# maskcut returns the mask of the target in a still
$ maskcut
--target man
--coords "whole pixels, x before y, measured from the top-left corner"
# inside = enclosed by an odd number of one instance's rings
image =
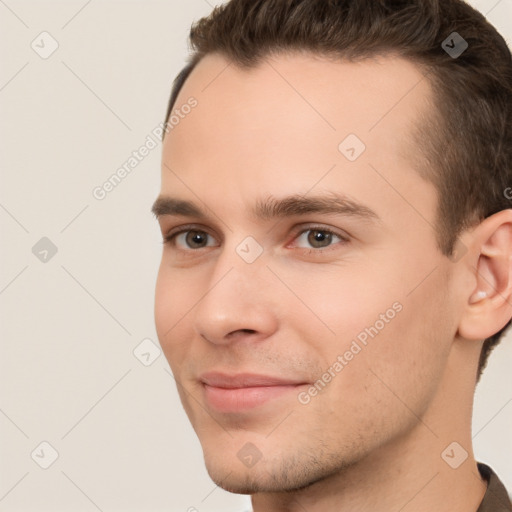
[[[512,183],[512,56],[503,39],[482,15],[460,0],[323,0],[232,0],[192,27],[191,39],[194,55],[175,82],[167,115],[167,133],[164,137],[161,193],[153,207],[165,241],[156,290],[155,321],[160,342],[174,375],[182,402],[201,443],[208,473],[219,486],[232,492],[251,494],[253,511],[407,511],[494,512],[512,510],[506,490],[490,467],[475,460],[471,440],[473,393],[492,348],[497,344],[512,318],[512,211],[506,190]]]

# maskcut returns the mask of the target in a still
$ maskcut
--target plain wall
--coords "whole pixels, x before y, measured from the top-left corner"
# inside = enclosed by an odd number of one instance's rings
[[[1,340],[0,371],[0,511],[186,511],[193,507],[202,512],[244,510],[249,498],[230,494],[215,486],[205,471],[200,445],[179,402],[174,382],[163,354],[146,367],[133,353],[145,338],[158,344],[153,319],[154,286],[161,252],[160,232],[149,210],[160,189],[160,143],[103,199],[95,198],[92,191],[110,178],[163,120],[172,81],[185,62],[190,23],[210,12],[213,4],[204,0],[112,1],[6,1],[0,3],[1,64],[0,71],[0,146],[2,181],[0,192],[1,265],[0,272]],[[476,393],[473,430],[476,459],[491,465],[511,491],[512,487],[512,343],[508,337],[495,351]],[[512,37],[512,0],[473,2],[509,41]],[[48,442],[59,456],[47,470],[40,467],[52,460],[52,449],[41,442]],[[46,59],[39,54],[51,51],[52,39],[58,41],[58,49]],[[139,349],[146,354],[150,344]]]

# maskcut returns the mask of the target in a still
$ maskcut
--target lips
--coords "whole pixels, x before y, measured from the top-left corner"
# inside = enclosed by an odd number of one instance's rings
[[[296,396],[292,392],[297,393],[300,387],[309,384],[303,380],[297,379],[285,379],[280,377],[248,373],[241,373],[233,375],[212,371],[201,375],[200,380],[203,385],[205,399],[208,405],[221,412],[240,412],[254,408],[281,397],[288,395]]]
[[[222,388],[228,388],[228,389],[249,387],[266,386],[271,386],[294,385],[305,383],[303,380],[291,379],[284,379],[279,377],[269,376],[259,374],[243,373],[232,375],[230,375],[214,371],[205,373],[200,376],[200,380],[207,385]]]

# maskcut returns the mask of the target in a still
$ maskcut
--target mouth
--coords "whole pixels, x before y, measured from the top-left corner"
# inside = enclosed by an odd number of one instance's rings
[[[284,379],[279,377],[256,374],[242,373],[234,375],[230,375],[219,372],[208,372],[200,375],[200,381],[203,387],[205,401],[211,407],[220,412],[229,413],[246,411],[263,405],[278,398],[284,398],[288,395],[296,394],[301,388],[310,384],[304,380],[290,379]]]

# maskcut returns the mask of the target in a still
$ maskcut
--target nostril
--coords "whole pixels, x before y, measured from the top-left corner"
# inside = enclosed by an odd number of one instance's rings
[[[256,332],[255,330],[244,328],[246,329],[240,329],[233,331],[228,335],[232,336],[237,334],[235,333],[247,333],[251,334]]]

